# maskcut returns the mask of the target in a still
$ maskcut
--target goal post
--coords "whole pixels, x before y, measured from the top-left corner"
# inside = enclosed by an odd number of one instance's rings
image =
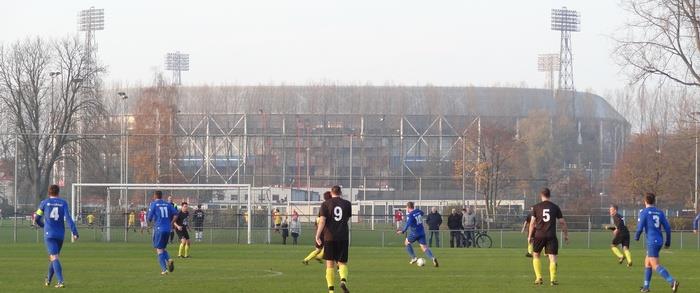
[[[84,187],[102,187],[106,189],[106,210],[108,211],[105,216],[106,241],[111,241],[111,208],[111,194],[112,190],[125,191],[124,194],[123,208],[127,211],[129,206],[128,193],[129,190],[138,190],[151,191],[155,190],[174,191],[201,191],[205,190],[210,191],[243,190],[247,191],[245,203],[248,215],[246,222],[247,238],[247,244],[252,244],[253,217],[252,216],[253,205],[255,200],[252,185],[248,184],[161,184],[155,183],[151,184],[145,183],[74,183],[71,187],[71,216],[77,220],[77,216],[81,209],[82,205],[80,196],[77,195],[77,189]],[[127,232],[125,229],[124,236],[127,241]],[[264,190],[265,188],[255,188],[255,190]]]

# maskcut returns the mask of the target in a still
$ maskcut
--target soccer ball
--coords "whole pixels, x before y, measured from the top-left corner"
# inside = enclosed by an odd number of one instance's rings
[[[422,267],[425,265],[425,259],[423,258],[419,258],[416,262],[417,266]]]

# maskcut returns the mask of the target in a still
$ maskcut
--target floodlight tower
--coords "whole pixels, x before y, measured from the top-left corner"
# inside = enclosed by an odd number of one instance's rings
[[[546,87],[552,91],[554,96],[555,87],[554,84],[554,72],[560,70],[560,61],[559,54],[553,53],[555,54],[549,53],[551,54],[540,54],[538,57],[538,71],[545,72],[547,82]]]
[[[181,85],[181,75],[182,71],[189,71],[189,54],[181,53],[177,51],[174,53],[167,53],[166,56],[166,62],[165,60],[166,70],[173,71],[174,82],[175,80],[176,85]]]
[[[552,9],[551,29],[555,31],[560,31],[561,35],[559,57],[560,61],[560,65],[558,85],[558,90],[574,91],[573,68],[572,59],[571,36],[571,32],[580,32],[580,15],[577,11],[568,9],[565,6],[560,9]]]
[[[95,32],[99,30],[104,30],[104,9],[96,9],[93,7],[88,8],[90,9],[80,11],[78,17],[78,30],[85,33],[85,46],[87,53],[87,61],[89,69],[94,65],[95,55],[94,57],[97,47],[95,36]],[[92,84],[92,80],[90,79],[85,81],[90,87]]]

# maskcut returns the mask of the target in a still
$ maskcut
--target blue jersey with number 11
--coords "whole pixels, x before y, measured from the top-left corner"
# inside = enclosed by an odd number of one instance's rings
[[[666,231],[667,237],[665,245],[670,246],[671,234],[671,228],[663,212],[655,207],[651,206],[641,211],[635,236],[635,240],[639,240],[642,232],[646,232],[647,242],[649,244],[662,245],[664,239],[662,234],[661,227]]]
[[[154,230],[164,232],[171,232],[172,220],[177,212],[177,209],[170,203],[162,199],[158,199],[151,203],[148,212],[147,218],[149,222],[155,221]]]

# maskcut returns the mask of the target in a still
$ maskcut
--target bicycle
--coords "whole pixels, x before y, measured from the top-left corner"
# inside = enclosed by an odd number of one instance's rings
[[[482,248],[491,248],[493,243],[492,238],[488,235],[486,230],[477,230],[475,231],[474,232],[474,236],[475,242],[477,247]]]

